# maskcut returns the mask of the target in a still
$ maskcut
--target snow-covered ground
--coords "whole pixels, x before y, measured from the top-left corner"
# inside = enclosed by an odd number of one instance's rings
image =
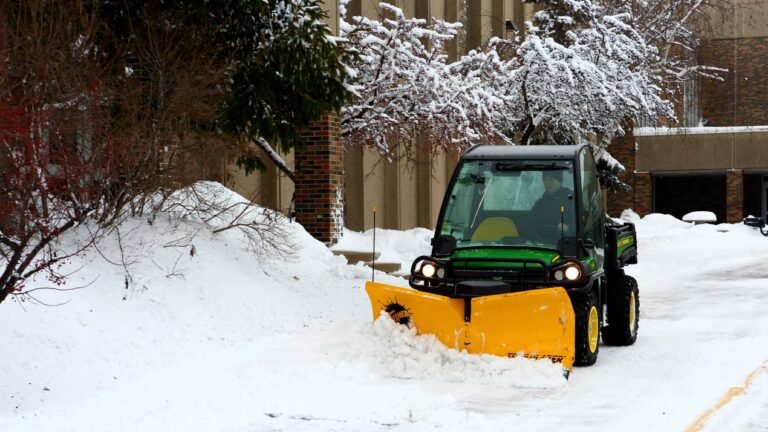
[[[640,263],[627,270],[640,281],[641,317],[638,342],[630,347],[602,347],[596,366],[576,369],[568,381],[561,376],[559,367],[548,362],[469,355],[444,348],[429,337],[417,336],[387,320],[373,321],[363,284],[372,272],[361,264],[351,265],[311,238],[298,224],[291,224],[288,239],[299,247],[291,260],[246,253],[243,240],[236,230],[213,234],[194,220],[161,216],[149,224],[146,218],[130,220],[122,226],[120,242],[115,236],[64,270],[73,272],[65,288],[85,287],[67,292],[38,291],[35,297],[56,307],[9,300],[0,305],[0,342],[3,374],[0,380],[0,431],[255,431],[498,430],[683,431],[692,426],[713,431],[768,431],[768,238],[743,225],[694,225],[657,213],[637,221]],[[429,230],[377,231],[377,245],[382,260],[402,262],[406,269],[415,256],[429,252]],[[371,234],[347,232],[339,248],[370,250]],[[376,280],[406,286],[406,280],[377,272]],[[126,266],[120,265],[122,247]]]

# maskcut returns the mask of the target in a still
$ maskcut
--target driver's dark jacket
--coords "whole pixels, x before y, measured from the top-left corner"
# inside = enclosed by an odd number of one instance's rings
[[[573,199],[569,199],[569,195],[573,194],[572,190],[562,187],[551,194],[546,192],[536,201],[531,210],[532,216],[537,224],[556,226],[561,220],[561,216],[560,211],[561,207],[565,207],[564,220],[567,226],[572,218],[572,213]]]

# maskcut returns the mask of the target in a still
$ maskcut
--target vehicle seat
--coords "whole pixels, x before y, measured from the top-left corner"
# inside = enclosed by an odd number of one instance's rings
[[[494,241],[499,240],[505,237],[517,237],[519,234],[516,224],[509,218],[505,217],[490,217],[483,220],[472,235],[471,240],[474,241]]]

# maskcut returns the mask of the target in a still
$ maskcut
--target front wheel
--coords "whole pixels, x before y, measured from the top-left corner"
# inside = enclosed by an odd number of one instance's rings
[[[593,289],[588,292],[583,294],[577,294],[573,296],[572,301],[574,308],[576,322],[575,335],[575,359],[574,364],[577,366],[588,366],[594,364],[597,359],[599,349],[600,327],[601,320],[600,319],[597,295]]]
[[[622,271],[617,278],[609,287],[607,314],[607,324],[602,333],[603,340],[606,345],[623,346],[631,345],[636,341],[639,324],[639,291],[637,282],[633,277],[624,275]]]

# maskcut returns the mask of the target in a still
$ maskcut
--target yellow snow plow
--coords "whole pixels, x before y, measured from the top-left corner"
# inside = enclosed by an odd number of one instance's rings
[[[508,357],[547,358],[570,370],[574,361],[574,312],[568,295],[562,287],[476,297],[452,298],[440,295],[370,281],[365,284],[376,320],[384,310],[396,322],[416,328],[418,334],[432,334],[448,347],[473,353],[484,353]]]

